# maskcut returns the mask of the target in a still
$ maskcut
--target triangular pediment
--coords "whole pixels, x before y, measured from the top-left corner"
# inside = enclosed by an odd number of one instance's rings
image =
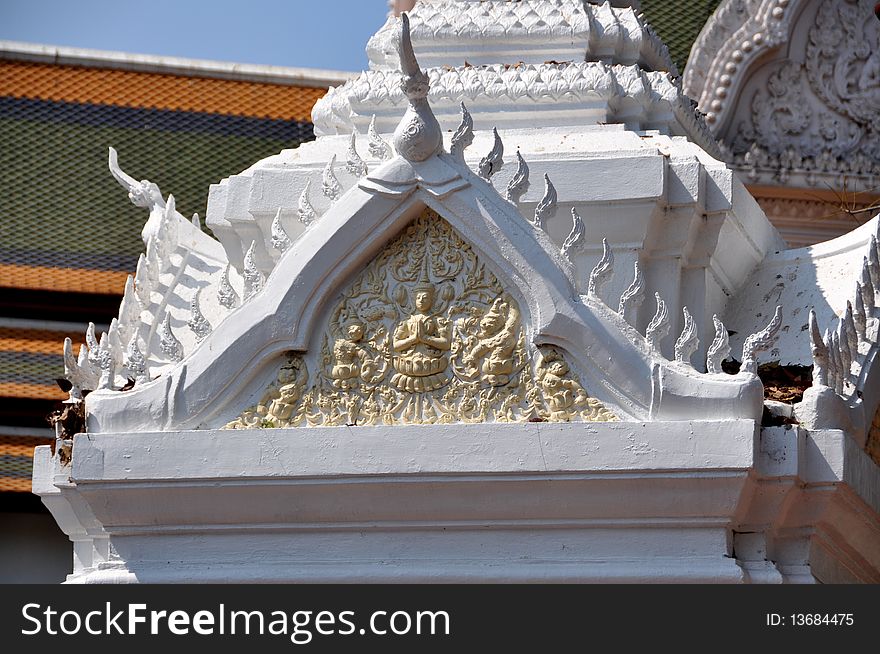
[[[527,336],[528,322],[518,300],[453,228],[435,211],[426,207],[332,302],[322,327],[313,335],[309,352],[291,354],[259,401],[226,426],[234,428],[402,424],[446,424],[458,422],[597,421],[617,420],[615,415],[585,391],[578,374],[558,347],[534,347]]]

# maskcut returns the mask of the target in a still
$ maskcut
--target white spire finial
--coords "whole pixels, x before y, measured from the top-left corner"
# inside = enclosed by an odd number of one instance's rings
[[[409,102],[409,106],[394,133],[393,144],[397,152],[407,160],[418,162],[426,160],[442,149],[442,130],[427,101],[429,82],[427,74],[420,69],[414,53],[410,36],[409,18],[404,12],[401,16],[401,28],[399,46],[398,46],[402,76],[401,87]]]

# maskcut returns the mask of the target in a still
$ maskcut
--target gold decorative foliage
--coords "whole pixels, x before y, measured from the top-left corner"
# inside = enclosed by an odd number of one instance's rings
[[[535,421],[612,421],[618,418],[586,392],[560,351],[552,347],[528,348],[519,305],[449,224],[428,208],[369,265],[342,294],[330,316],[311,381],[303,355],[292,354],[258,404],[246,410],[229,428]]]

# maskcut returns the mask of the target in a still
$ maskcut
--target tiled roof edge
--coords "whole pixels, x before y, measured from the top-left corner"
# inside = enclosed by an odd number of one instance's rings
[[[0,59],[77,66],[83,66],[144,72],[169,74],[322,88],[338,85],[356,77],[359,73],[306,68],[248,64],[88,49],[0,40]]]

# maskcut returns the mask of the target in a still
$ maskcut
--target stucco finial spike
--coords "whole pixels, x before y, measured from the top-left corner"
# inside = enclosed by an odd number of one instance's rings
[[[811,309],[809,315],[809,327],[811,347],[811,351],[813,362],[813,384],[819,386],[828,386],[829,354],[828,349],[822,339],[819,329],[815,310]]]
[[[373,113],[368,130],[368,150],[370,155],[382,161],[388,160],[392,157],[391,146],[383,140],[377,131],[375,125],[376,116]]]
[[[574,208],[571,209],[572,223],[572,227],[570,232],[564,241],[561,248],[561,253],[567,260],[571,261],[574,253],[581,249],[583,245],[584,233],[584,225],[582,219]]]
[[[83,400],[82,390],[87,382],[87,378],[82,370],[73,354],[72,347],[72,340],[67,336],[64,340],[63,351],[64,375],[67,380],[71,383],[71,387],[68,393],[69,396],[65,403],[77,403]]]
[[[873,286],[876,288],[880,287],[880,259],[878,259],[878,247],[876,239],[872,234],[870,241],[868,256],[868,266],[871,279]]]
[[[836,348],[840,365],[841,376],[844,384],[849,380],[851,372],[852,362],[852,353],[848,343],[847,330],[846,331],[845,319],[838,319],[837,329],[835,333],[836,344]]]
[[[655,313],[647,327],[645,336],[650,349],[659,353],[660,349],[659,344],[661,340],[667,336],[670,328],[668,316],[668,310],[665,303],[661,298],[658,292],[654,292],[657,308]]]
[[[148,209],[150,213],[142,231],[142,239],[145,244],[158,229],[162,212],[167,206],[160,189],[155,183],[145,180],[137,181],[121,169],[118,163],[118,154],[114,148],[110,146],[108,161],[109,169],[113,177],[128,194],[129,201],[135,206]]]
[[[284,229],[280,219],[282,211],[280,206],[272,222],[270,230],[271,234],[271,242],[273,247],[283,254],[292,244],[291,240]]]
[[[875,287],[872,281],[867,258],[863,258],[863,265],[860,276],[860,280],[862,291],[862,297],[866,312],[866,316],[869,318],[873,317],[875,306]]]
[[[516,153],[517,163],[517,168],[506,189],[506,199],[514,204],[518,203],[521,197],[528,189],[529,185],[529,168],[518,149]]]
[[[146,370],[146,361],[140,349],[138,341],[138,334],[135,332],[129,341],[124,360],[124,366],[134,377],[136,383],[143,383],[149,380]]]
[[[463,101],[460,103],[461,117],[461,121],[451,138],[450,153],[463,161],[465,149],[470,146],[474,139],[473,128],[473,120]]]
[[[691,358],[693,354],[699,346],[699,339],[697,335],[697,329],[694,321],[686,306],[683,306],[683,328],[681,333],[675,344],[674,350],[675,354],[675,360],[679,363],[691,365]]]
[[[121,301],[118,315],[119,319],[119,327],[122,340],[126,340],[131,330],[136,328],[140,319],[140,311],[136,294],[134,276],[128,275],[125,283],[123,296]]]
[[[603,254],[601,259],[591,271],[588,282],[588,295],[594,297],[598,298],[600,289],[612,278],[613,274],[614,259],[613,252],[608,244],[607,239],[603,237]],[[577,215],[572,208],[573,216]]]
[[[493,175],[503,168],[503,156],[504,150],[503,143],[497,131],[497,128],[493,127],[493,146],[489,153],[481,159],[478,165],[478,174],[485,180],[490,181]]]
[[[334,167],[337,155],[333,154],[323,170],[322,175],[322,191],[323,195],[331,200],[331,202],[336,202],[342,193],[342,188],[334,171]]]
[[[841,374],[839,360],[836,350],[835,337],[832,330],[826,328],[823,338],[823,342],[827,355],[827,385],[840,395],[842,384],[840,380]]]
[[[134,280],[135,294],[138,302],[142,308],[147,308],[150,304],[151,286],[149,278],[147,259],[145,255],[141,253],[138,259]]]
[[[170,312],[166,312],[164,320],[160,325],[158,329],[161,350],[170,360],[176,363],[182,360],[184,353],[182,344],[173,333],[171,325],[171,316]]]
[[[852,305],[851,301],[847,300],[846,307],[843,319],[845,338],[845,343],[848,347],[850,351],[850,357],[853,361],[858,357],[859,351],[858,352],[859,337],[855,322]]]
[[[301,223],[308,227],[318,219],[319,215],[311,203],[310,196],[311,179],[308,179],[298,201],[298,217]]]
[[[619,301],[618,314],[632,324],[633,322],[627,315],[630,311],[630,307],[637,309],[643,303],[645,296],[645,288],[644,279],[640,270],[638,261],[634,261],[634,278],[632,282],[622,294]]]
[[[114,390],[115,383],[116,371],[119,361],[118,352],[119,348],[117,340],[117,335],[118,323],[115,317],[111,323],[108,331],[102,334],[99,344],[98,355],[99,366],[101,371],[97,389],[104,390]]]
[[[408,13],[404,12],[400,16],[401,23],[400,28],[400,39],[398,43],[398,52],[400,60],[400,67],[404,77],[411,78],[427,77],[427,75],[422,71],[416,58],[412,44],[410,30],[410,25]]]
[[[256,241],[253,240],[244,258],[243,265],[244,291],[244,301],[248,300],[261,290],[265,281],[263,275],[258,268],[256,264],[255,245]]]
[[[347,153],[346,170],[351,174],[357,178],[363,177],[367,174],[368,170],[367,166],[357,151],[357,130],[354,128],[351,134]]]
[[[149,237],[146,247],[146,266],[147,278],[151,288],[155,288],[159,281],[162,270],[162,261],[159,253],[158,236],[155,234]]]
[[[223,271],[218,288],[218,300],[219,304],[227,309],[234,309],[238,303],[238,295],[230,283],[229,276],[231,265],[227,264]]]
[[[535,227],[546,232],[546,221],[556,215],[557,207],[557,192],[548,175],[544,173],[545,191],[543,196],[536,206],[533,223]]]
[[[409,17],[405,12],[400,15],[401,22],[400,37],[398,48],[402,77],[401,88],[409,101],[409,105],[394,133],[393,144],[397,152],[407,160],[415,162],[423,161],[439,152],[442,148],[442,132],[427,100],[430,85],[428,75],[420,69],[411,43]]]
[[[176,206],[176,202],[173,195],[169,195],[165,209],[162,214],[162,218],[157,235],[158,241],[160,248],[159,253],[163,261],[167,260],[169,256],[173,253],[178,244],[178,228]]]
[[[212,330],[212,326],[202,312],[200,306],[200,296],[202,289],[201,287],[196,290],[191,301],[190,310],[190,317],[187,324],[190,329],[195,334],[198,341],[202,340],[210,334]]]
[[[863,300],[862,285],[856,282],[855,304],[853,310],[853,318],[859,341],[863,342],[867,341],[867,317]]]
[[[757,374],[757,354],[770,348],[775,341],[776,336],[782,324],[782,306],[777,306],[773,317],[770,322],[763,330],[751,335],[746,338],[743,346],[741,371],[754,374]]]
[[[98,366],[98,356],[99,344],[96,337],[96,327],[93,322],[89,322],[85,334],[85,341],[88,348],[88,361],[94,366]]]
[[[719,374],[723,373],[722,363],[730,353],[731,349],[728,332],[723,323],[716,315],[713,315],[713,322],[715,329],[715,336],[707,351],[707,358],[706,362],[707,372],[711,374]]]

